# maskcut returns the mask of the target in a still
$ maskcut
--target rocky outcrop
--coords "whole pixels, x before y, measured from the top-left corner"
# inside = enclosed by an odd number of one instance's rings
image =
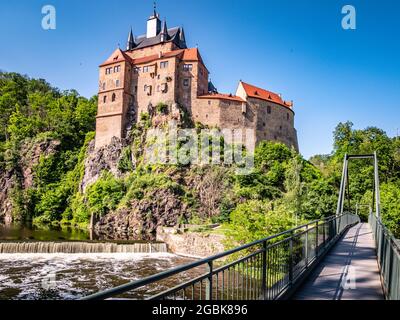
[[[0,196],[0,222],[3,222],[7,224],[11,223],[12,219],[12,207],[11,196],[10,198],[11,191],[15,184],[15,182],[13,178],[12,172],[8,171],[9,172],[0,173],[0,191],[1,189]]]
[[[188,213],[188,206],[184,203],[169,189],[154,189],[147,192],[142,200],[132,200],[128,208],[120,209],[101,218],[95,225],[95,231],[102,239],[151,240],[155,240],[157,227],[162,226],[173,226],[177,225],[181,217],[187,217]]]
[[[22,174],[22,188],[27,189],[33,186],[34,172],[34,168],[39,162],[41,156],[45,157],[56,153],[60,145],[60,140],[47,139],[37,142],[27,143],[23,144],[21,148],[21,156],[19,164]]]
[[[39,162],[41,156],[45,157],[57,153],[61,141],[47,138],[39,141],[27,141],[22,144],[20,150],[20,155],[17,167],[12,170],[8,170],[3,172],[0,171],[0,221],[7,223],[11,223],[14,217],[12,216],[13,206],[12,195],[13,189],[18,188],[22,190],[26,190],[32,187],[34,183],[34,168]]]
[[[122,149],[126,146],[126,141],[113,137],[110,144],[96,150],[95,147],[95,142],[94,140],[89,143],[87,153],[84,166],[84,173],[83,178],[80,184],[80,191],[84,192],[87,186],[88,186],[96,181],[104,170],[110,171],[113,175],[117,177],[121,174],[118,168],[118,163],[121,156]]]

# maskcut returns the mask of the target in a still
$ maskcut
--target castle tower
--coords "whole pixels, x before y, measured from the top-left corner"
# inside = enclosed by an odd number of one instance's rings
[[[156,9],[154,5],[154,10],[152,16],[150,16],[147,22],[147,31],[146,35],[148,39],[149,38],[155,37],[160,33],[161,29],[161,20],[159,19],[159,15],[156,11]]]
[[[124,134],[126,115],[130,102],[130,98],[129,93],[125,90],[126,82],[130,81],[130,73],[131,68],[129,58],[119,47],[113,53],[100,67],[99,72],[98,112],[96,119],[96,148],[103,146],[109,143],[113,137],[122,138]]]

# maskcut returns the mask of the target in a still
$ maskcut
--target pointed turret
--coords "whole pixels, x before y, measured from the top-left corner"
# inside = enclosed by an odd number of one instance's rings
[[[128,36],[127,46],[127,50],[131,50],[135,48],[136,46],[136,45],[133,34],[132,27],[131,29]]]
[[[177,39],[179,44],[179,47],[182,48],[187,48],[186,43],[185,35],[183,27],[180,27],[178,33],[179,38]]]
[[[160,34],[160,38],[161,42],[164,42],[168,40],[168,32],[166,20],[165,18],[163,24],[162,29]]]

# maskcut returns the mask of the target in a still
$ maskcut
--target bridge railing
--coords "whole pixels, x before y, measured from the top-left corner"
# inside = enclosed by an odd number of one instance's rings
[[[268,300],[274,300],[289,296],[348,227],[359,222],[358,216],[348,213],[337,216],[333,216],[320,220],[316,220],[298,227],[239,247],[219,254],[184,265],[135,281],[82,298],[84,300],[112,298],[134,292],[140,291],[142,298],[150,299],[183,300],[255,300],[259,299]]]
[[[376,217],[372,212],[369,216],[369,223],[372,229],[377,251],[377,259],[381,275],[382,283],[386,298],[390,300],[400,300],[400,247],[394,236],[386,226],[382,223],[381,219]]]

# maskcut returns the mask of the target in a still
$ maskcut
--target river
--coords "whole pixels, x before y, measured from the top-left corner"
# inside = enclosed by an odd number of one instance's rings
[[[179,256],[165,252],[150,252],[142,253],[124,252],[66,253],[58,252],[50,253],[36,252],[25,253],[18,252],[10,253],[0,253],[0,299],[12,300],[19,299],[27,300],[48,299],[77,299],[86,295],[132,281],[193,261],[192,259]],[[53,247],[52,243],[64,243],[76,245],[77,241],[85,247],[94,244],[89,239],[89,234],[78,230],[40,229],[27,226],[2,226],[0,230],[0,247],[5,245],[12,246],[24,243],[32,244],[38,241],[43,242],[47,246]],[[142,299],[162,291],[169,287],[173,286],[185,279],[197,275],[199,270],[183,274],[176,278],[170,279],[161,283],[125,294],[119,297],[138,299]],[[124,242],[124,246],[135,244]]]

